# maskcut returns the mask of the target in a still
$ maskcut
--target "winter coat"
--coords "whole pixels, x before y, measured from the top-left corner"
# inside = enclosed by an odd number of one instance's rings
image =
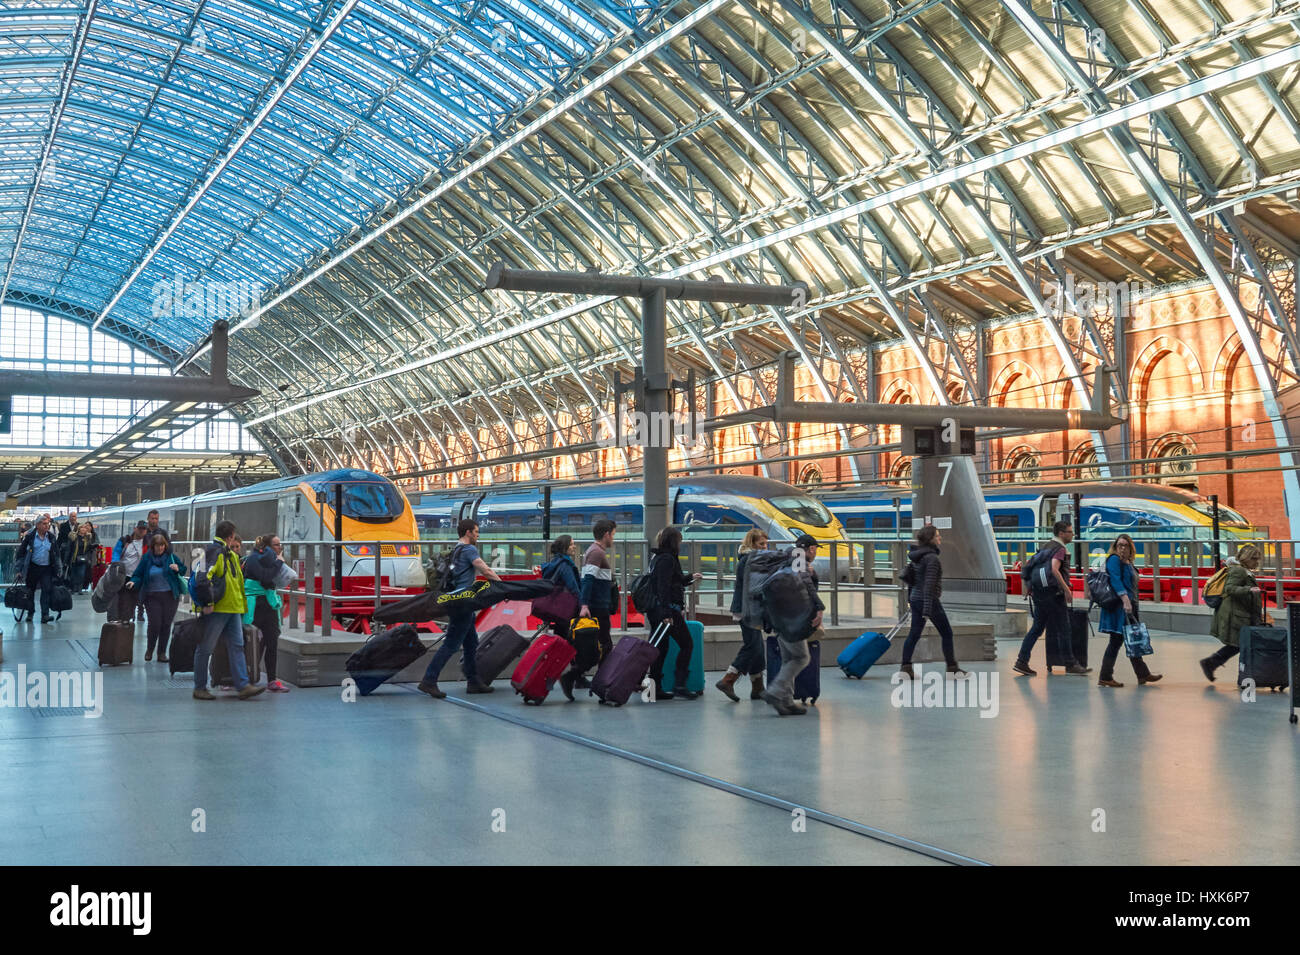
[[[1225,580],[1222,603],[1215,611],[1210,633],[1226,645],[1239,647],[1239,635],[1242,627],[1261,624],[1263,620],[1263,593],[1251,593],[1251,588],[1257,586],[1256,577],[1242,565],[1229,566]]]
[[[1117,596],[1128,595],[1134,616],[1138,614],[1138,576],[1134,567],[1116,554],[1110,554],[1105,561],[1105,568],[1109,576],[1111,586]],[[1108,633],[1122,633],[1127,622],[1122,602],[1118,602],[1112,609],[1102,608],[1098,630]]]
[[[937,546],[927,545],[915,545],[909,550],[908,557],[913,566],[916,582],[909,592],[909,603],[921,603],[923,616],[929,617],[933,611],[934,605],[940,599],[942,592],[942,567]]]
[[[651,549],[651,570],[656,598],[662,614],[666,615],[669,609],[683,610],[685,606],[685,586],[691,582],[692,577],[682,572],[678,556],[668,551]]]
[[[179,599],[187,590],[186,576],[187,570],[180,558],[171,551],[166,551],[161,555],[157,555],[151,550],[141,558],[135,570],[130,576],[136,595],[143,595],[148,582],[150,567],[156,564],[165,568],[165,576],[173,594]],[[179,572],[169,569],[174,564],[181,568]]]
[[[730,608],[732,615],[742,614],[745,567],[751,552],[748,551],[739,555],[737,563],[735,584],[733,591],[733,597]]]
[[[576,597],[580,597],[580,587],[576,565],[568,554],[557,554],[541,567],[542,578],[562,585],[565,589]]]
[[[244,614],[247,608],[244,587],[244,575],[238,556],[221,540],[215,540],[207,545],[205,552],[206,577],[211,581],[224,577],[226,581],[224,592],[213,606],[213,612]]]

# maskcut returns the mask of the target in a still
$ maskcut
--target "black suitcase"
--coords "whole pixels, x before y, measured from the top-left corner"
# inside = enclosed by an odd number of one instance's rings
[[[128,664],[133,663],[133,646],[135,634],[135,626],[133,622],[127,623],[108,622],[102,626],[98,649],[98,661],[101,666]]]
[[[255,626],[243,624],[243,650],[245,658],[247,676],[250,683],[259,683],[261,676],[261,630]],[[210,656],[210,667],[211,681],[213,685],[233,685],[234,681],[229,658],[229,646],[222,638],[214,648]]]
[[[1075,659],[1082,666],[1087,666],[1088,644],[1091,628],[1087,610],[1069,608],[1067,612],[1069,620],[1069,636],[1071,649]],[[1064,667],[1065,663],[1060,649],[1052,638],[1049,630],[1044,636],[1046,646],[1047,664],[1049,673],[1056,666]]]
[[[491,629],[480,640],[476,654],[478,677],[482,684],[489,684],[509,668],[524,652],[530,642],[509,625],[501,625]]]
[[[820,641],[807,641],[811,658],[809,663],[798,675],[795,680],[793,695],[795,699],[815,705],[820,695]],[[776,635],[767,636],[767,684],[769,688],[782,666],[779,644]]]
[[[374,636],[350,656],[344,665],[356,683],[361,695],[367,695],[425,653],[427,649],[420,639],[418,629],[412,624],[402,624]]]
[[[169,650],[169,670],[172,675],[182,672],[193,672],[196,651],[204,636],[203,617],[195,616],[174,622]]]
[[[1287,688],[1290,681],[1289,674],[1287,632],[1284,627],[1256,626],[1245,626],[1239,633],[1239,669],[1237,682],[1240,687],[1246,679],[1253,679],[1257,689],[1268,686],[1277,691]]]

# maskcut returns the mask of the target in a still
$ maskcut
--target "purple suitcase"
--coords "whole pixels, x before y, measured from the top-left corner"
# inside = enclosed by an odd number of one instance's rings
[[[657,628],[649,641],[629,635],[625,636],[616,643],[611,653],[600,665],[592,681],[591,694],[599,698],[600,702],[617,706],[625,704],[632,694],[639,691],[651,667],[658,658],[660,642],[668,632],[670,622],[666,620]]]

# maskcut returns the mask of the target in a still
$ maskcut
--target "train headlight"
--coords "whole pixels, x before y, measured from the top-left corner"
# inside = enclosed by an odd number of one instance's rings
[[[410,556],[415,551],[412,545],[403,544],[396,547],[397,554],[401,556]]]
[[[375,552],[373,547],[369,545],[363,545],[349,546],[345,545],[344,549],[349,555],[357,557],[372,556]]]

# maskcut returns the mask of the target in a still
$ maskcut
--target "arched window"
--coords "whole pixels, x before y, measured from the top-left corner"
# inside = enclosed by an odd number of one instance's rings
[[[1084,442],[1075,449],[1071,456],[1071,463],[1076,466],[1075,477],[1084,480],[1098,480],[1100,476],[1100,469],[1097,465],[1098,458],[1095,448],[1091,442]]]
[[[910,481],[912,473],[912,457],[908,456],[902,456],[890,467],[890,479],[896,481]]]
[[[823,473],[820,467],[816,465],[807,465],[802,470],[799,476],[798,482],[799,486],[809,488],[817,488],[821,486],[823,482]]]
[[[1153,465],[1163,482],[1176,486],[1196,488],[1196,464],[1192,457],[1196,452],[1195,442],[1188,435],[1177,433],[1169,433],[1157,438],[1152,445],[1151,455]]]
[[[1004,464],[1004,470],[1015,472],[1005,476],[1006,480],[1017,482],[1037,482],[1041,477],[1039,456],[1036,450],[1028,446],[1020,446],[1013,449],[1007,454]]]

